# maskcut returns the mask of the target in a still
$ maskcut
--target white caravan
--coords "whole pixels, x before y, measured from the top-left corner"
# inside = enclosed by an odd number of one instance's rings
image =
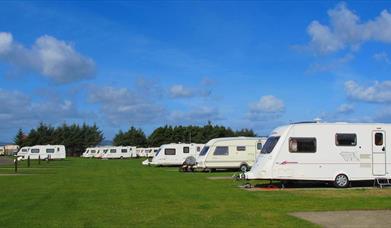
[[[92,156],[95,158],[102,158],[102,157],[104,153],[104,152],[109,151],[107,150],[111,147],[104,146],[106,147],[101,147],[97,148],[97,149],[94,155]]]
[[[204,146],[197,159],[196,164],[197,165],[193,168],[211,171],[215,169],[239,169],[244,172],[249,170],[249,169],[254,163],[262,148],[262,146],[266,141],[267,137],[227,137],[225,138],[216,138],[211,140]]]
[[[183,165],[184,161],[189,157],[197,157],[202,148],[203,148],[204,144],[186,144],[178,143],[180,144],[173,143],[171,144],[166,144],[161,146],[154,157],[153,158],[151,162],[143,164],[145,165],[150,164],[150,165],[165,166],[178,166]]]
[[[22,147],[18,152],[16,156],[19,157],[23,157],[28,154],[28,153],[30,149],[30,147]]]
[[[146,150],[148,149],[144,148],[137,148],[136,151],[137,157],[147,157],[147,155]]]
[[[86,151],[80,156],[86,158],[90,158],[94,157],[94,156],[99,148],[93,147],[89,147],[91,148],[86,148]]]
[[[65,159],[66,157],[65,145],[36,145],[31,147],[30,146],[28,153],[21,157],[23,159],[27,159],[29,156],[30,158],[31,159]]]
[[[275,129],[269,137],[255,163],[251,170],[243,175],[244,178],[249,179],[288,180],[301,180],[328,181],[333,182],[336,187],[348,187],[350,181],[382,179],[390,179],[391,175],[391,124],[372,123],[368,124],[352,123],[330,123],[308,122],[306,123],[298,123],[280,127]],[[386,145],[389,140],[390,145]]]
[[[102,154],[102,159],[113,159],[117,158],[120,159],[127,158],[131,158],[132,156],[132,151],[136,149],[135,147],[119,146],[117,147],[112,147],[105,149],[103,155]]]

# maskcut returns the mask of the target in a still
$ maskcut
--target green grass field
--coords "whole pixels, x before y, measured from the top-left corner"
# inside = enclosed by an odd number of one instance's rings
[[[39,166],[35,160],[31,168],[27,168],[25,163],[20,164],[19,174],[32,174],[30,175],[9,176],[3,174],[13,173],[11,166],[0,166],[0,227],[135,227],[181,227],[185,226],[200,227],[212,227],[233,226],[237,227],[254,226],[272,226],[285,227],[314,225],[289,215],[288,212],[305,211],[371,209],[384,209],[391,208],[391,190],[370,189],[322,190],[274,191],[259,191],[251,192],[238,188],[239,182],[231,180],[210,180],[208,176],[231,176],[233,173],[181,173],[174,168],[143,167],[140,160],[99,160],[72,158],[64,161],[57,161],[49,163],[43,162]]]

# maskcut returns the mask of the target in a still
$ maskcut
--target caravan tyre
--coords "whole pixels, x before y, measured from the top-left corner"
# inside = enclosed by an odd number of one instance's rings
[[[247,164],[241,164],[240,167],[240,171],[243,172],[247,172],[248,171],[248,167]]]
[[[337,175],[334,182],[334,186],[338,188],[345,188],[349,186],[349,181],[348,177],[344,174],[341,174]]]

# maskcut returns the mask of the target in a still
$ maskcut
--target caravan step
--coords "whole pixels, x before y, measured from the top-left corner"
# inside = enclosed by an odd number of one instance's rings
[[[374,182],[374,186],[376,184],[381,188],[389,186],[391,186],[390,180],[387,178],[375,178]]]

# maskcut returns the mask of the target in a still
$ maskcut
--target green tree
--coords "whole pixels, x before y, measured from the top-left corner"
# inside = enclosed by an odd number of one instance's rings
[[[14,142],[15,144],[21,146],[19,147],[23,147],[25,144],[26,136],[23,131],[22,129],[19,129],[15,137],[14,138]]]
[[[118,146],[132,146],[143,147],[147,146],[147,139],[144,132],[140,129],[141,128],[137,129],[133,126],[126,132],[119,131],[115,136],[113,140],[113,145]]]

